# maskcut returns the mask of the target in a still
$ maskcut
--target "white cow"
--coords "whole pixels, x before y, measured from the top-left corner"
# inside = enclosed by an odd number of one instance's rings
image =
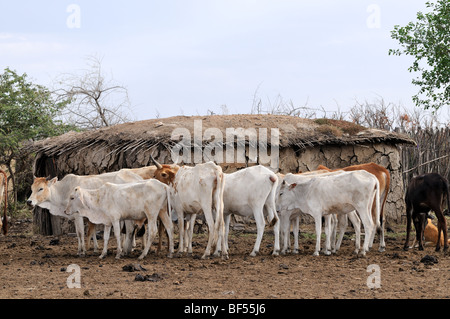
[[[107,253],[107,248],[111,226],[113,227],[117,243],[117,248],[116,259],[120,258],[122,254],[122,250],[120,238],[120,220],[141,220],[147,217],[148,225],[148,229],[147,242],[143,251],[139,258],[142,259],[146,256],[150,248],[152,242],[157,232],[157,218],[160,217],[167,231],[169,239],[169,257],[171,257],[173,252],[173,226],[170,216],[165,212],[164,207],[170,212],[171,208],[170,201],[170,188],[166,185],[154,179],[144,181],[122,184],[106,183],[98,189],[84,189],[80,187],[76,187],[70,195],[68,203],[64,213],[70,215],[76,213],[88,218],[92,223],[105,225],[104,243],[104,247],[100,258],[104,258]]]
[[[38,206],[49,210],[52,215],[68,218],[74,221],[78,242],[78,255],[85,256],[86,252],[84,236],[84,224],[83,217],[76,213],[70,217],[63,213],[67,205],[70,193],[75,187],[80,186],[84,188],[98,188],[107,182],[112,182],[117,184],[141,181],[141,177],[131,172],[125,171],[118,171],[103,174],[82,176],[71,174],[67,175],[59,181],[57,177],[50,179],[39,177],[35,177],[31,187],[32,193],[26,203],[31,207]],[[93,234],[95,252],[98,248],[95,233]]]
[[[275,238],[273,255],[278,255],[280,250],[279,235],[279,221],[277,216],[275,203],[278,180],[277,175],[264,166],[259,165],[257,166],[249,167],[230,174],[224,174],[225,178],[225,187],[223,196],[224,208],[225,234],[225,247],[228,252],[228,237],[231,214],[235,214],[246,217],[254,217],[257,229],[257,238],[253,249],[250,255],[255,257],[259,250],[261,241],[263,236],[265,223],[264,214],[268,215],[270,226],[274,226],[274,234]]]
[[[354,211],[347,214],[330,214],[325,217],[325,229],[326,231],[330,230],[331,233],[326,233],[326,237],[330,236],[331,247],[327,247],[324,252],[328,253],[331,249],[332,254],[339,250],[344,234],[348,224],[348,219],[350,219],[354,227],[356,236],[355,243],[355,253],[358,253],[360,246],[360,229],[361,222],[356,212]],[[294,242],[294,248],[293,253],[297,254],[299,250],[299,240],[298,236],[299,230],[299,220],[301,211],[297,209],[287,214],[283,214],[280,218],[282,224],[289,222],[284,218],[289,218],[290,222],[293,226]],[[330,175],[332,172],[325,170],[317,170],[294,174],[288,174],[286,175],[278,173],[279,183],[277,189],[277,193],[278,195],[283,180],[289,183],[295,183],[297,175],[308,176],[322,174],[326,174]],[[281,229],[281,237],[283,240],[283,248],[281,253],[285,254],[290,245],[289,234],[289,226],[285,233],[285,227]],[[336,241],[336,231],[339,224],[339,237]],[[343,172],[337,170],[334,172],[338,173]]]
[[[184,214],[196,214],[203,212],[208,226],[209,234],[208,243],[203,256],[203,259],[211,254],[212,247],[216,247],[214,254],[216,257],[219,253],[218,239],[224,237],[223,198],[224,186],[225,182],[221,167],[212,162],[208,162],[203,164],[198,164],[194,167],[183,166],[179,168],[171,185],[172,189],[172,205],[178,216],[178,223],[180,232],[179,253],[183,252],[185,248],[184,242],[185,238]],[[222,254],[227,258],[228,254],[225,245]],[[213,214],[214,210],[216,214],[214,218]]]
[[[304,213],[310,214],[315,219],[316,239],[316,245],[314,255],[319,255],[321,230],[322,226],[321,219],[323,215],[334,214],[347,214],[354,210],[358,213],[365,230],[365,238],[363,248],[360,254],[364,255],[368,250],[371,237],[377,226],[379,227],[380,206],[379,195],[379,183],[376,177],[365,171],[353,171],[349,172],[336,172],[327,174],[313,175],[295,175],[289,178],[295,179],[293,183],[286,182],[286,176],[281,185],[277,205],[280,211],[280,218],[282,221],[282,228],[284,232],[288,231],[290,217],[289,214],[297,209]],[[376,216],[372,217],[371,213],[372,205],[376,198]],[[326,254],[329,254],[330,240],[330,236],[327,235]],[[330,234],[332,230],[328,229],[326,233]]]

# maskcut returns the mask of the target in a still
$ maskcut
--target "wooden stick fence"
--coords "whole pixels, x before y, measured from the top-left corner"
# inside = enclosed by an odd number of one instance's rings
[[[419,129],[414,132],[408,132],[409,136],[416,141],[417,146],[413,147],[409,146],[401,146],[401,152],[403,168],[403,179],[405,190],[409,181],[409,180],[415,176],[432,172],[437,173],[444,177],[450,182],[450,127],[438,129]]]

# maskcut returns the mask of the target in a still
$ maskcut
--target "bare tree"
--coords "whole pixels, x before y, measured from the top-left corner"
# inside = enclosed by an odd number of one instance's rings
[[[78,74],[62,74],[56,81],[59,88],[54,91],[59,99],[70,99],[71,103],[66,108],[62,115],[65,122],[86,129],[95,129],[113,125],[130,121],[131,109],[126,87],[120,85],[103,72],[101,59],[95,56],[86,57],[88,68],[83,70]]]

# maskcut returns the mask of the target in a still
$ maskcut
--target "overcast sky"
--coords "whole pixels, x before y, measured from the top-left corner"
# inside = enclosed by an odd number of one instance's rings
[[[411,97],[418,89],[411,84],[412,75],[407,70],[413,60],[406,56],[388,56],[388,48],[398,48],[398,44],[389,35],[395,24],[403,25],[415,20],[417,11],[425,11],[425,0],[368,1],[362,0],[199,0],[113,1],[40,0],[36,1],[1,1],[0,6],[0,70],[8,67],[27,74],[37,83],[49,86],[58,75],[86,68],[86,56],[93,55],[101,57],[103,69],[119,83],[127,87],[136,120],[154,118],[158,112],[161,117],[206,114],[208,109],[220,114],[225,104],[229,113],[250,113],[254,92],[266,103],[273,103],[279,95],[295,104],[333,111],[339,106],[342,112],[354,105],[356,101],[373,101],[381,97],[387,102],[400,103],[406,107],[412,107]]]

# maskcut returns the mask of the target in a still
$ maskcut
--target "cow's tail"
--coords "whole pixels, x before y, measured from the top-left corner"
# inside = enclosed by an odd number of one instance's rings
[[[275,201],[277,188],[278,184],[278,177],[274,174],[270,176],[269,177],[269,178],[273,185],[271,190],[269,194],[269,204],[271,207],[271,209],[268,209],[269,225],[269,227],[273,227],[277,222],[278,221],[278,217],[276,211]]]
[[[171,205],[171,201],[170,188],[171,187],[167,186],[164,188],[166,189],[167,205],[167,210],[170,220],[172,220],[172,215],[171,211],[172,211]]]
[[[374,221],[376,225],[376,228],[379,232],[381,229],[380,219],[381,213],[380,192],[380,186],[379,182],[377,178],[375,178],[376,182],[375,193],[375,212]]]
[[[215,205],[216,215],[216,220],[214,225],[214,229],[213,246],[214,246],[218,243],[220,230],[223,229],[224,231],[224,226],[223,207],[224,209],[223,201],[223,197],[225,182],[225,178],[221,168],[215,170],[216,178],[216,191],[212,194]]]
[[[3,176],[4,196],[4,209],[2,225],[2,231],[5,236],[7,234],[8,226],[7,212],[8,198],[8,192],[7,177],[6,173],[2,170],[0,170],[0,172]]]

